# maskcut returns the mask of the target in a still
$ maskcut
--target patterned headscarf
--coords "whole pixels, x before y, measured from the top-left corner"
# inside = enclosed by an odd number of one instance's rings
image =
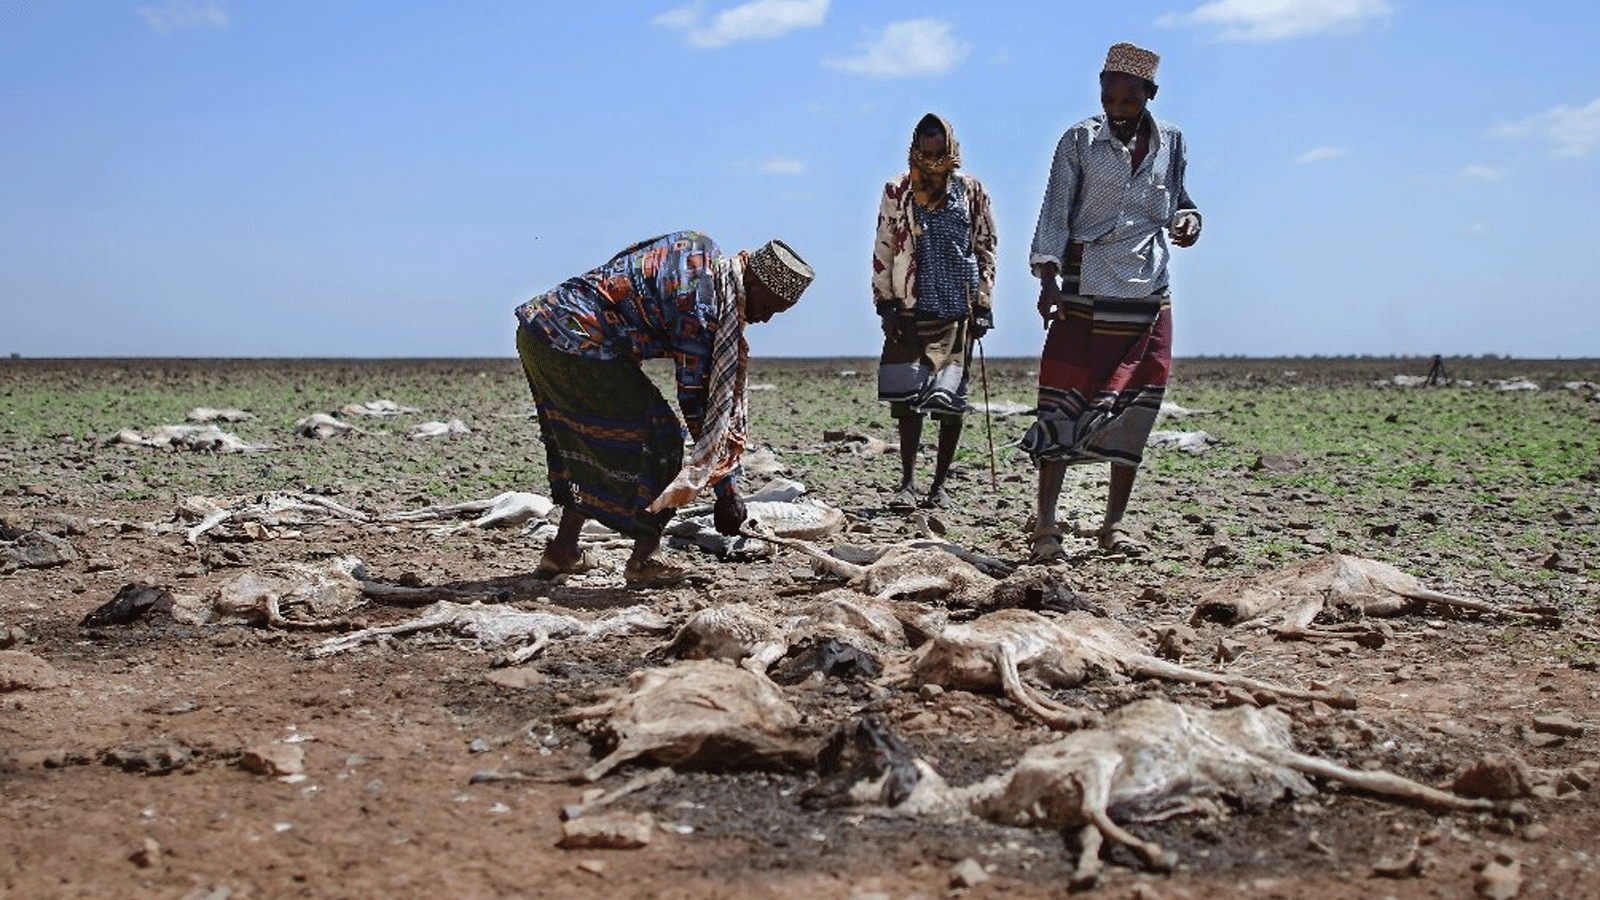
[[[913,195],[918,204],[927,209],[938,209],[944,203],[946,186],[949,175],[961,166],[960,149],[951,125],[942,117],[930,112],[920,120],[913,132],[908,158]],[[943,129],[947,145],[947,153],[942,157],[931,158],[918,150],[918,132],[931,120],[939,124]]]
[[[697,442],[676,477],[648,507],[650,512],[682,507],[690,502],[709,484],[726,476],[738,466],[746,442],[748,415],[746,380],[748,364],[748,343],[744,335],[744,272],[749,254],[742,251],[736,255],[712,260],[710,274],[717,304],[718,323],[712,349],[706,408]]]

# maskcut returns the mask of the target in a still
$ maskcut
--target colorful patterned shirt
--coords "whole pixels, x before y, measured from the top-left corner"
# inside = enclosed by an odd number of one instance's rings
[[[707,386],[718,319],[717,301],[710,266],[721,254],[713,240],[701,232],[685,230],[642,241],[622,251],[606,263],[516,307],[515,317],[536,337],[557,351],[591,359],[608,360],[629,356],[639,361],[671,357],[675,362],[678,404],[691,434],[698,437],[707,401]],[[734,486],[731,478],[715,486],[720,497]]]
[[[1166,229],[1179,211],[1196,209],[1185,188],[1186,153],[1180,128],[1151,116],[1150,147],[1137,172],[1132,170],[1132,152],[1114,137],[1102,114],[1077,122],[1059,139],[1031,250],[1030,262],[1036,276],[1042,263],[1052,263],[1064,270],[1070,242],[1084,243],[1080,295],[1134,298],[1159,293],[1168,288],[1168,248]]]

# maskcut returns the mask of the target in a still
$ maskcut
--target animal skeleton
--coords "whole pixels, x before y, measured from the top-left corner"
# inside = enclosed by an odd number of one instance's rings
[[[418,408],[400,405],[391,400],[385,399],[376,399],[363,404],[349,403],[340,408],[340,412],[348,416],[388,417],[421,412]]]
[[[470,429],[461,419],[452,419],[447,422],[432,421],[420,423],[413,427],[410,437],[415,440],[449,435],[470,433]]]
[[[1119,675],[1238,687],[1250,691],[1300,699],[1319,700],[1337,707],[1352,708],[1355,702],[1348,694],[1300,690],[1229,673],[1216,673],[1182,666],[1153,656],[1126,628],[1112,620],[1077,611],[1058,618],[1022,609],[1006,609],[988,613],[966,624],[949,625],[920,649],[911,664],[911,678],[917,683],[974,691],[998,690],[1051,727],[1068,731],[1093,721],[1092,713],[1061,704],[1030,689],[1024,680],[1050,688],[1073,688],[1094,677]]]
[[[908,645],[904,627],[892,611],[846,589],[827,592],[789,615],[774,615],[751,603],[717,604],[692,613],[668,644],[658,649],[656,654],[692,659],[719,659],[733,662],[764,676],[773,663],[784,657],[790,647],[807,639],[831,637],[861,646],[902,650]]]
[[[333,436],[350,432],[361,434],[367,433],[364,429],[342,421],[331,415],[320,413],[316,413],[296,421],[294,433],[303,437],[317,439],[326,439]]]
[[[932,542],[892,546],[867,565],[847,561],[826,552],[806,541],[780,537],[752,522],[746,522],[745,533],[800,551],[812,559],[818,570],[847,579],[850,586],[857,588],[879,600],[912,599],[928,596],[986,597],[993,589],[994,580],[951,550],[955,545]]]
[[[347,651],[385,637],[437,630],[451,632],[475,639],[482,646],[497,646],[516,643],[521,646],[496,659],[495,665],[518,665],[539,654],[552,639],[576,638],[590,640],[616,634],[626,635],[659,633],[667,627],[665,621],[647,606],[628,607],[606,618],[590,621],[567,615],[525,611],[501,605],[467,604],[439,601],[423,610],[419,617],[394,625],[368,628],[324,641],[309,652],[314,659]]]
[[[589,707],[573,710],[561,718],[570,721],[605,719],[600,729],[616,738],[616,748],[581,774],[584,781],[595,781],[627,761],[648,756],[660,764],[680,768],[797,768],[809,763],[815,750],[805,739],[795,737],[801,730],[800,714],[769,679],[721,662],[700,660],[633,673],[630,686]]]
[[[257,523],[265,527],[302,524],[326,518],[330,514],[355,522],[367,522],[369,517],[364,513],[321,495],[281,492],[269,492],[258,495],[228,498],[212,498],[193,496],[184,499],[177,508],[180,515],[202,520],[185,532],[186,540],[192,545],[202,535],[229,521]]]

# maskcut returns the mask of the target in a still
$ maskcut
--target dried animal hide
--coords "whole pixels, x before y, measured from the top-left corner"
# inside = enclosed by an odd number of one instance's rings
[[[810,765],[816,746],[802,735],[800,714],[769,679],[718,661],[689,661],[633,673],[629,687],[594,705],[571,711],[562,718],[571,721],[603,720],[597,729],[617,742],[611,752],[581,774],[584,781],[596,781],[623,763],[644,757],[671,767],[710,770],[761,769],[793,770]]]
[[[360,559],[344,557],[319,565],[296,563],[276,563],[232,577],[206,596],[176,595],[171,613],[175,620],[187,624],[241,624],[313,629],[337,627],[340,617],[365,603],[359,579],[365,572]]]
[[[1193,669],[1158,658],[1118,622],[1078,611],[1059,617],[1017,609],[1005,609],[984,615],[968,623],[948,626],[917,652],[911,663],[911,681],[920,684],[936,684],[951,690],[998,691],[1051,727],[1066,730],[1082,727],[1096,719],[1092,713],[1059,703],[1039,693],[1039,689],[1070,689],[1095,678],[1147,677],[1181,682],[1235,686],[1249,691],[1300,699],[1316,699],[1345,709],[1355,704],[1348,694],[1300,690],[1232,674]]]
[[[1548,610],[1510,610],[1428,589],[1416,578],[1391,565],[1378,561],[1335,553],[1329,553],[1287,567],[1213,588],[1201,597],[1191,621],[1212,620],[1232,625],[1274,630],[1290,636],[1325,636],[1311,625],[1324,610],[1348,618],[1394,616],[1430,603],[1454,609],[1491,613],[1523,613],[1543,618],[1553,614]]]
[[[235,422],[256,420],[255,414],[236,408],[226,408],[220,409],[205,407],[197,407],[190,410],[186,416],[187,421],[194,423],[206,424],[218,421]]]
[[[496,659],[495,665],[517,665],[537,655],[553,639],[593,640],[611,635],[657,634],[667,629],[667,622],[647,606],[628,607],[607,617],[591,621],[568,615],[525,611],[511,607],[478,603],[464,604],[440,601],[424,609],[419,617],[394,625],[369,628],[326,640],[309,651],[310,656],[318,658],[340,653],[391,636],[440,631],[475,639],[482,646],[516,645],[515,649]]]

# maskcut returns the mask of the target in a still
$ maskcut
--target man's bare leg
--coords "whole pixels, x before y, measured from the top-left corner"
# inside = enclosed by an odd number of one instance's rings
[[[934,475],[930,487],[928,496],[931,500],[941,493],[958,447],[963,428],[963,421],[961,417],[941,418]]]

